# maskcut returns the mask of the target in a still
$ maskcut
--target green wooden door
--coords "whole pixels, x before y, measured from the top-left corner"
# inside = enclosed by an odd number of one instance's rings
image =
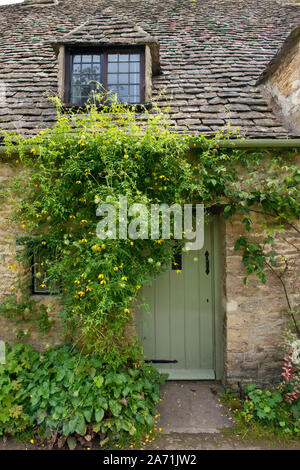
[[[142,294],[149,307],[149,313],[144,310],[137,312],[136,319],[137,333],[142,342],[147,360],[153,360],[153,364],[161,371],[169,374],[169,379],[187,379],[192,380],[216,378],[216,338],[215,311],[216,305],[215,296],[214,237],[214,223],[205,225],[204,247],[200,250],[182,254],[182,272],[178,273],[171,267],[153,282],[151,286],[144,288]]]

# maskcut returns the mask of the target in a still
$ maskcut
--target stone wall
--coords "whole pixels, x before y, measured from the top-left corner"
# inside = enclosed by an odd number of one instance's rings
[[[279,380],[282,363],[282,353],[278,345],[281,339],[282,330],[286,324],[286,317],[283,311],[286,307],[286,302],[283,290],[278,279],[268,272],[268,279],[265,285],[254,275],[250,276],[245,287],[243,280],[245,273],[242,263],[242,253],[234,251],[234,245],[237,239],[244,231],[244,226],[239,217],[236,216],[223,223],[222,243],[223,309],[223,333],[224,379],[229,385],[238,381],[259,383],[272,380]],[[15,263],[16,241],[17,235],[25,235],[23,229],[7,219],[11,213],[12,205],[9,199],[0,199],[0,303],[10,291],[10,287],[15,284],[16,270],[7,268]],[[57,316],[58,306],[56,296],[34,296],[37,300],[46,304],[50,311],[50,317],[55,318],[55,324],[47,335],[43,335],[27,324],[17,326],[28,330],[26,341],[38,350],[43,350],[47,345],[52,346],[63,343],[64,339],[59,330],[60,324]],[[291,244],[285,242],[283,236],[279,236],[276,246],[281,255],[292,261],[292,267],[285,278],[289,287],[289,280],[300,276],[300,260],[294,245],[300,247],[300,236],[291,230],[283,235]],[[15,340],[16,326],[12,321],[0,318],[0,339],[13,344]],[[0,191],[4,189],[18,171],[16,166],[0,163]],[[265,235],[257,225],[257,232],[252,235],[253,239],[259,239]],[[296,302],[296,298],[291,295],[291,301]]]
[[[18,273],[20,266],[14,269],[9,269],[8,267],[16,264],[15,256],[17,249],[21,249],[16,244],[17,237],[26,235],[23,229],[11,220],[12,210],[12,203],[9,198],[1,195],[8,186],[9,182],[21,171],[20,167],[14,166],[8,163],[0,162],[0,261],[0,303],[12,291],[11,288],[15,287]],[[49,346],[53,347],[64,342],[63,335],[59,332],[60,324],[58,316],[58,304],[56,296],[41,296],[35,295],[34,297],[37,301],[45,304],[49,313],[49,319],[54,319],[54,324],[51,329],[46,335],[42,334],[30,324],[25,322],[16,326],[14,321],[0,317],[0,339],[12,345],[16,342],[16,334],[18,330],[26,331],[25,341],[33,346],[36,350],[42,350]]]
[[[238,237],[244,233],[244,227],[239,217],[235,217],[226,222],[225,263],[225,285],[226,309],[224,335],[225,379],[228,383],[243,382],[252,382],[261,383],[279,379],[282,365],[282,351],[279,346],[282,336],[283,329],[287,326],[287,316],[284,311],[287,307],[287,303],[282,285],[273,273],[268,272],[266,285],[262,283],[254,274],[249,277],[246,285],[242,284],[245,272],[242,262],[242,251],[234,251],[234,245]],[[300,278],[300,261],[296,246],[300,249],[300,238],[296,231],[291,230],[282,235],[277,235],[277,241],[275,246],[277,261],[282,264],[281,255],[285,256],[290,267],[284,278],[292,304],[298,301],[296,297],[290,290],[290,280]],[[262,239],[266,235],[258,225],[257,230],[251,238],[257,241]]]

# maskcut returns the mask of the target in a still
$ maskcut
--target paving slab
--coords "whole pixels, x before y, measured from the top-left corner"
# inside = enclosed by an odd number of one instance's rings
[[[249,451],[266,450],[300,450],[300,442],[296,440],[288,442],[281,441],[277,439],[253,439],[255,438],[247,439],[241,437],[243,436],[232,434],[234,435],[227,436],[222,433],[180,434],[175,433],[170,434],[165,434],[154,440],[149,443],[143,443],[143,448],[146,450],[186,450],[202,450],[214,451],[221,450],[245,450]]]
[[[178,433],[194,434],[205,433],[219,433],[223,428],[233,426],[233,421],[222,404],[218,400],[218,394],[222,389],[221,385],[215,382],[205,381],[169,381],[161,387],[161,390],[163,399],[158,406],[158,411],[159,417],[158,424],[163,434]]]

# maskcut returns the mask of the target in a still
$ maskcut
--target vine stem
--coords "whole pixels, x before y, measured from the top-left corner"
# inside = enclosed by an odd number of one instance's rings
[[[294,325],[296,331],[298,336],[300,337],[300,331],[296,321],[295,317],[293,313],[291,304],[289,298],[285,283],[282,278],[282,276],[277,273],[270,264],[266,261],[266,265],[269,267],[272,272],[279,280],[283,288],[286,300],[288,305],[289,311],[293,321]]]
[[[277,213],[277,217],[281,218],[283,223],[286,225],[287,225],[293,229],[298,233],[300,234],[300,230],[293,224],[289,222],[285,219],[283,218],[278,214]],[[276,218],[276,214],[273,214],[262,211],[257,210],[250,208],[248,208],[250,212],[258,213],[259,214],[266,215],[273,218]]]

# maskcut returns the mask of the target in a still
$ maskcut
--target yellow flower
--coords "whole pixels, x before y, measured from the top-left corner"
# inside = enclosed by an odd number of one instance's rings
[[[74,283],[76,284],[80,284],[80,281],[79,280],[75,280]]]
[[[32,438],[30,441],[31,444],[34,444],[34,440]]]
[[[93,245],[92,248],[93,251],[101,251],[101,247],[100,247],[97,245]]]
[[[41,243],[42,245],[46,245],[46,241],[42,241]]]
[[[83,220],[82,218],[81,223],[88,223],[88,221],[84,219]]]
[[[124,311],[126,313],[130,313],[130,310],[127,308],[125,308]]]
[[[113,268],[114,271],[118,271],[119,268],[116,266]]]
[[[162,244],[164,240],[162,239],[161,239],[157,240],[158,245],[159,244]]]
[[[45,288],[47,286],[45,284],[41,284],[40,287]]]
[[[121,280],[126,281],[127,281],[127,277],[125,276],[124,275],[121,279]]]
[[[42,137],[45,133],[44,131],[40,131],[39,133]]]
[[[106,245],[104,244],[102,244],[101,247],[103,249],[105,249]]]
[[[177,275],[178,274],[181,273],[181,270],[177,269],[179,270],[176,270]]]
[[[99,274],[98,277],[98,279],[104,279],[104,275],[103,274]]]
[[[124,159],[128,159],[128,155],[126,154],[124,154]]]
[[[75,184],[81,184],[83,183],[79,180],[75,182],[77,183]]]
[[[25,228],[27,226],[25,224],[21,224],[21,228]]]
[[[78,295],[81,297],[85,296],[85,292],[83,291],[78,291]]]
[[[88,286],[86,286],[86,291],[88,292],[92,291],[92,288]]]
[[[36,149],[35,148],[31,148],[30,152],[33,154],[36,154]]]
[[[81,238],[81,243],[87,243],[87,239],[83,238],[82,240]]]
[[[71,219],[75,219],[75,216],[74,215],[70,215],[69,218]]]
[[[138,291],[141,287],[141,285],[137,285],[136,288]]]
[[[101,280],[100,283],[101,285],[105,285],[106,283],[106,281],[105,280]]]
[[[11,290],[15,290],[17,288],[13,286],[10,287]]]
[[[131,241],[130,244],[132,246],[135,244]]]

